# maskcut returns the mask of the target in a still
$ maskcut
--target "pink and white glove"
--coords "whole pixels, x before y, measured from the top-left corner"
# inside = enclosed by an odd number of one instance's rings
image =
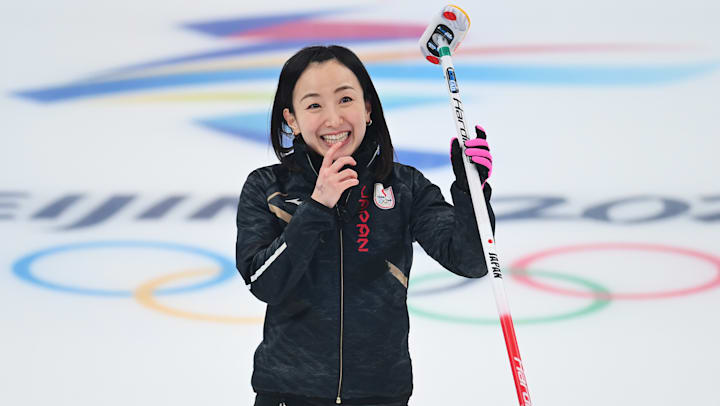
[[[477,138],[469,140],[465,142],[465,155],[471,157],[471,160],[478,171],[483,186],[492,173],[492,156],[489,150],[489,145],[486,139],[486,135],[484,129],[478,125],[475,127]],[[451,142],[451,162],[458,186],[463,190],[469,193],[469,188],[461,156],[461,149],[457,138],[453,138]]]

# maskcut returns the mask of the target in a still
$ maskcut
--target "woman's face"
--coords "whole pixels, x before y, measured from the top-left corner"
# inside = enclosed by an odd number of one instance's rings
[[[334,59],[321,62],[312,62],[301,75],[295,85],[292,98],[294,115],[286,107],[283,111],[283,116],[295,135],[301,134],[306,144],[319,154],[323,156],[334,143],[343,143],[334,155],[338,157],[351,155],[363,140],[367,124],[370,120],[370,103],[365,101],[362,88],[357,78],[351,70]]]

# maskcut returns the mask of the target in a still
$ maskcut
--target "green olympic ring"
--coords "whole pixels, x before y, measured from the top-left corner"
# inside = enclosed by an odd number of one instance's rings
[[[587,306],[577,310],[555,315],[514,319],[514,324],[535,324],[562,321],[586,315],[601,310],[610,304],[610,300],[606,298],[609,293],[608,289],[594,282],[574,276],[556,273],[540,271],[533,271],[528,272],[536,276],[546,277],[563,280],[581,285],[588,288],[595,294],[594,301]],[[499,324],[499,318],[489,318],[457,316],[451,315],[425,310],[413,305],[408,302],[407,306],[410,313],[419,316],[445,322],[480,325],[486,325]],[[437,279],[455,276],[448,272],[443,272],[424,275],[411,279],[410,287],[414,287],[423,283]]]

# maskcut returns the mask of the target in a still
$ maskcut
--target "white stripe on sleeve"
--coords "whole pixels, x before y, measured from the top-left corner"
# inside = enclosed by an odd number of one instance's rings
[[[286,243],[284,242],[265,262],[251,277],[251,283],[256,281],[260,276],[274,261],[287,247]]]

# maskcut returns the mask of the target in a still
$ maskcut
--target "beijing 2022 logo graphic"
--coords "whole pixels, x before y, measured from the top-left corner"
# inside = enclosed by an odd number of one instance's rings
[[[258,103],[255,111],[212,117],[192,117],[188,119],[208,129],[208,134],[226,136],[268,145],[267,110],[272,94],[246,91],[226,92],[204,89],[203,85],[248,84],[260,80],[277,81],[282,61],[277,59],[278,52],[289,55],[304,46],[319,43],[334,43],[356,48],[373,78],[400,84],[420,81],[437,82],[438,71],[419,57],[416,43],[426,23],[387,24],[361,20],[332,20],[332,16],[350,13],[340,9],[321,12],[306,12],[189,23],[182,27],[226,42],[237,38],[242,45],[129,65],[64,84],[16,91],[15,95],[30,102],[50,105],[80,99],[133,96],[129,102],[219,100],[234,100]],[[219,287],[236,274],[233,260],[210,250],[189,245],[155,241],[109,240],[52,245],[26,254],[12,264],[13,275],[29,285],[62,294],[137,301],[146,308],[174,317],[218,323],[260,323],[261,316],[216,315],[179,309],[163,303],[161,298]],[[545,293],[570,297],[587,302],[583,306],[556,314],[516,319],[519,324],[558,322],[590,314],[606,307],[612,301],[657,300],[694,294],[716,288],[720,282],[720,259],[708,253],[671,246],[633,243],[598,243],[558,247],[523,255],[509,266],[509,277],[525,286]],[[462,54],[475,58],[490,55],[536,55],[568,55],[593,52],[620,56],[603,64],[587,65],[549,63],[537,64],[463,62],[461,82],[470,83],[517,84],[556,86],[658,86],[686,80],[718,70],[717,61],[688,61],[665,66],[652,63],[628,65],[622,62],[622,55],[664,52],[682,57],[685,47],[666,44],[618,42],[597,44],[549,44],[464,47]],[[498,210],[498,221],[583,221],[626,226],[646,224],[684,216],[700,224],[715,224],[720,218],[717,195],[699,196],[693,201],[665,196],[624,196],[589,204],[578,212],[558,214],[571,198],[563,196],[517,196],[494,197],[494,204],[501,209],[503,202],[514,203],[513,209]],[[600,282],[568,273],[533,269],[535,262],[572,253],[586,254],[594,252],[648,252],[685,258],[712,267],[715,276],[694,286],[664,291],[614,292]],[[68,232],[100,226],[128,208],[129,203],[141,200],[145,205],[131,217],[136,221],[161,221],[178,210],[182,202],[193,204],[183,217],[190,221],[206,221],[237,206],[235,196],[197,197],[187,193],[143,199],[143,195],[130,193],[103,195],[93,208],[77,217],[66,220],[66,214],[78,201],[99,197],[81,193],[65,193],[35,204],[38,209],[24,218],[31,221],[59,221],[53,231]],[[100,251],[117,255],[141,251],[191,256],[207,263],[198,269],[181,269],[143,282],[132,289],[101,288],[61,282],[38,271],[38,264],[47,264],[64,256]],[[422,298],[458,291],[477,282],[469,279],[457,280],[445,271],[424,273],[410,280],[408,302],[411,313],[438,321],[479,325],[497,323],[496,319],[445,313],[423,306]],[[423,91],[422,87],[406,86],[407,91],[381,94],[383,105],[388,111],[445,103],[444,95]],[[426,170],[449,165],[447,153],[398,148],[398,161]],[[34,197],[29,191],[0,191],[0,221],[16,221],[13,208],[21,207]],[[650,202],[656,210],[632,219],[616,219],[610,214],[613,207]],[[395,204],[393,190],[380,187],[374,190],[375,205],[388,210]],[[199,278],[206,278],[196,283],[181,284]]]
[[[37,103],[50,104],[80,99],[132,96],[131,102],[170,101],[180,102],[236,100],[246,102],[259,102],[256,112],[192,119],[197,123],[219,134],[268,145],[267,109],[272,95],[248,91],[232,92],[196,91],[204,85],[233,84],[247,84],[262,80],[277,81],[282,61],[275,56],[281,51],[290,55],[303,46],[321,43],[346,45],[357,49],[371,76],[377,81],[386,80],[396,84],[422,81],[437,82],[438,70],[421,58],[416,43],[425,28],[425,23],[388,23],[344,18],[333,21],[332,16],[352,13],[344,8],[320,12],[303,12],[200,22],[184,24],[183,28],[218,39],[242,41],[243,45],[130,65],[61,85],[17,91],[14,95]],[[719,67],[718,61],[691,61],[666,65],[654,63],[632,64],[611,61],[595,65],[568,63],[564,65],[555,63],[528,64],[463,62],[463,57],[530,55],[567,56],[571,61],[573,55],[593,53],[615,55],[615,61],[622,61],[624,55],[631,54],[636,58],[644,53],[667,53],[682,58],[685,51],[693,47],[666,44],[627,42],[609,43],[464,46],[458,64],[463,66],[462,82],[469,83],[520,84],[554,86],[651,86],[675,83],[712,72]],[[414,86],[409,86],[401,93],[388,91],[380,95],[384,108],[390,110],[445,103],[443,96]],[[445,153],[402,148],[397,149],[398,161],[418,168],[429,169],[448,165]]]

